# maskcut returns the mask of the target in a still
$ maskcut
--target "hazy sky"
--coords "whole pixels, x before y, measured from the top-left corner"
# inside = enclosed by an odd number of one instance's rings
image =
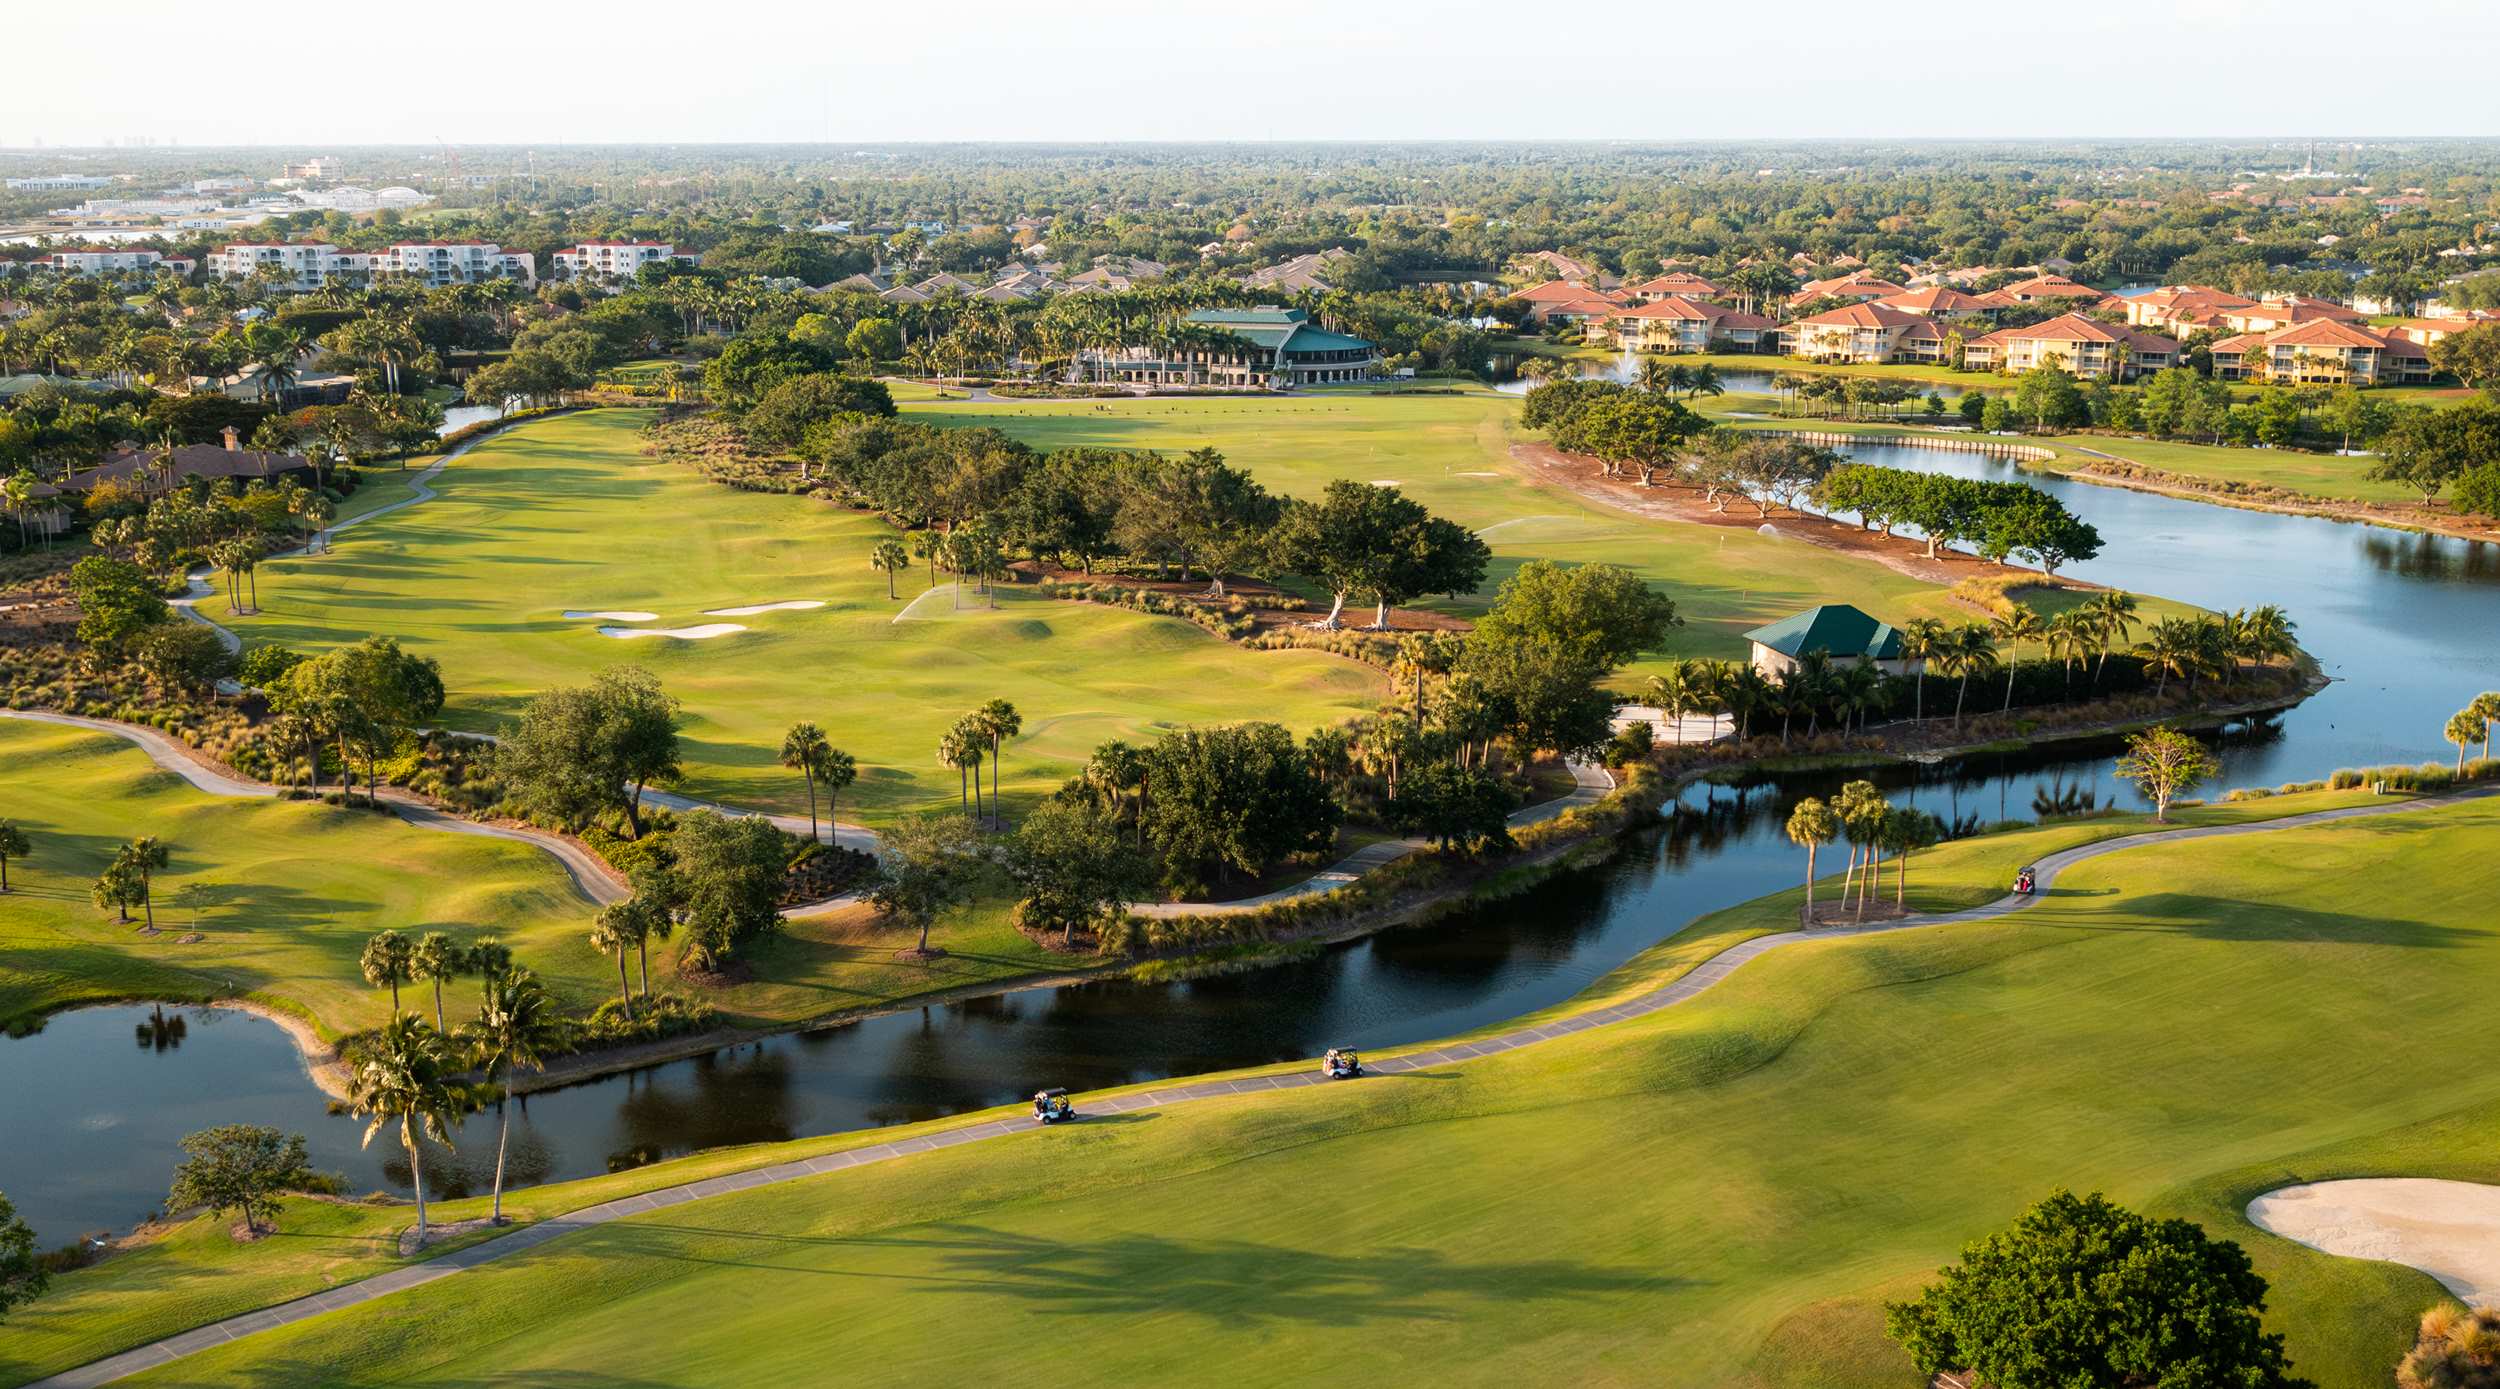
[[[1400,138],[1677,138],[2157,135],[2500,135],[2500,7],[2491,0],[2109,0],[2050,6],[2022,0],[1877,6],[1861,0],[1692,3],[1688,0],[1453,0],[1361,5],[1298,0],[1105,6],[965,0],[950,3],[585,0],[555,5],[402,0],[268,8],[165,0],[41,6],[9,19],[0,78],[0,147],[130,140],[264,144]]]

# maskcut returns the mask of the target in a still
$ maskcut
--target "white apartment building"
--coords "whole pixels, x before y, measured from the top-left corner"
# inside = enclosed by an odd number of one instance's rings
[[[40,262],[57,271],[81,276],[108,273],[146,273],[162,267],[186,274],[192,267],[192,261],[178,258],[170,260],[153,250],[82,247],[51,252]]]
[[[618,281],[632,277],[642,266],[675,258],[674,245],[654,242],[590,242],[553,253],[553,277],[560,280],[588,278],[606,281]]]
[[[5,184],[8,191],[23,192],[47,192],[88,190],[110,186],[114,180],[106,176],[72,175],[64,174],[6,178]]]
[[[400,243],[375,252],[345,251],[327,243],[236,243],[210,256],[210,269],[223,278],[247,278],[268,265],[290,272],[295,290],[312,290],[335,279],[368,284],[378,277],[406,277],[432,287],[506,277],[533,286],[536,282],[534,259],[525,251],[506,251],[495,243],[477,242]]]

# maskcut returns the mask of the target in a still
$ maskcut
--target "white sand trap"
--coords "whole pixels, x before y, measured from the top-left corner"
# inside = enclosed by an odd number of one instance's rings
[[[2247,1207],[2248,1219],[2263,1229],[2336,1256],[2402,1263],[2430,1275],[2471,1306],[2500,1303],[2500,1186],[2439,1179],[2394,1178],[2338,1180],[2285,1187],[2253,1199]]]
[[[954,615],[956,611],[954,599],[957,585],[950,583],[933,587],[914,599],[891,620],[896,624],[908,619],[930,619]]]
[[[1494,471],[1461,471],[1454,475],[1466,477],[1500,477],[1501,473]]]
[[[1378,487],[1393,487],[1402,485],[1402,481],[1395,479],[1372,479],[1369,484]]]
[[[744,625],[731,623],[715,623],[679,628],[637,628],[602,626],[597,629],[599,636],[622,639],[659,637],[687,640],[705,640],[748,630]]]
[[[779,611],[816,609],[826,606],[825,600],[787,600],[703,611],[705,616],[742,616]]]
[[[562,615],[567,620],[582,620],[591,619],[622,622],[646,622],[656,620],[657,614],[649,612],[628,610],[567,610]]]

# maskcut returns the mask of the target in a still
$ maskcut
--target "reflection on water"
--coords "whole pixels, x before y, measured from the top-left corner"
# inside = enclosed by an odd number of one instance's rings
[[[925,1007],[828,1030],[784,1036],[526,1097],[514,1103],[507,1169],[513,1185],[596,1174],[707,1148],[922,1120],[1010,1102],[1048,1084],[1089,1088],[1452,1035],[1559,1002],[1698,916],[1790,885],[1802,865],[1781,831],[1793,803],[1862,775],[1966,835],[2003,821],[2142,804],[2112,773],[2114,740],[1863,771],[1752,775],[1692,788],[1607,863],[1559,875],[1520,900],[1489,903],[1263,971],[1171,984],[1102,980]],[[2232,509],[2033,476],[2102,530],[2107,548],[2080,576],[2219,609],[2278,601],[2299,621],[2301,640],[2338,682],[2281,717],[2244,719],[2214,734],[2226,787],[2319,778],[2335,767],[2434,756],[2446,715],[2481,689],[2499,688],[2500,555],[2487,545]],[[329,1114],[278,1028],[248,1015],[137,1006],[77,1011],[0,1051],[0,1184],[48,1241],[132,1221],[161,1201],[182,1134],[219,1123],[254,1121],[308,1134],[316,1166],[347,1173],[352,1189],[406,1188],[405,1160],[387,1134],[360,1148],[361,1125]],[[493,1173],[497,1112],[490,1105],[426,1162],[431,1192],[481,1193]],[[1966,454],[1867,445],[1869,461],[1981,476],[2014,476],[2011,465]]]

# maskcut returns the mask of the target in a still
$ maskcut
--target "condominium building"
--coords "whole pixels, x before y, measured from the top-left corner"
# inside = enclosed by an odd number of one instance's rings
[[[1857,303],[1798,320],[1787,329],[1791,354],[1819,361],[1872,364],[1901,361],[1929,363],[1944,361],[1946,330],[1929,318],[1867,303]]]
[[[1607,336],[1618,344],[1647,352],[1705,352],[1717,348],[1745,352],[1763,351],[1776,343],[1778,326],[1774,320],[1683,296],[1671,296],[1617,310],[1590,325],[1591,336]]]
[[[311,291],[335,280],[352,284],[372,283],[377,278],[402,277],[433,286],[506,278],[526,284],[536,284],[535,260],[525,251],[508,251],[491,242],[398,243],[374,252],[345,250],[329,243],[235,243],[209,256],[210,269],[222,278],[247,278],[270,266],[292,276],[291,288]]]
[[[2216,342],[2211,349],[2215,376],[2228,380],[2258,380],[2288,384],[2350,384],[2358,386],[2423,384],[2429,381],[2432,369],[2424,346],[2410,338],[2356,324],[2324,319],[2314,319],[2259,333],[2249,333]]]
[[[2131,326],[2179,334],[2207,326],[2218,326],[2222,313],[2256,307],[2254,300],[2207,286],[2174,284],[2117,300]]]
[[[340,248],[328,243],[234,243],[209,255],[209,269],[221,279],[247,278],[271,269],[290,276],[289,287],[298,290],[318,289],[334,275],[345,273]]]
[[[398,243],[377,254],[372,273],[403,277],[434,286],[508,278],[530,286],[537,281],[534,259],[527,251],[509,251],[490,241],[445,242]]]
[[[637,242],[588,242],[555,252],[552,258],[553,277],[560,280],[589,279],[612,282],[632,278],[644,265],[668,261],[677,258],[673,245],[667,243]]]
[[[39,263],[59,272],[81,276],[111,273],[146,273],[163,268],[187,275],[194,262],[181,258],[167,258],[157,251],[106,247],[81,247],[53,251],[42,257]]]
[[[110,186],[115,180],[104,176],[57,174],[7,178],[4,183],[8,192],[49,192],[86,190]]]
[[[2107,325],[2078,313],[2069,313],[2036,325],[1998,330],[1965,343],[1962,364],[1967,370],[2019,373],[2043,366],[2056,366],[2079,378],[2123,381],[2139,373],[2176,366],[2180,347],[2172,340],[2129,327]]]

